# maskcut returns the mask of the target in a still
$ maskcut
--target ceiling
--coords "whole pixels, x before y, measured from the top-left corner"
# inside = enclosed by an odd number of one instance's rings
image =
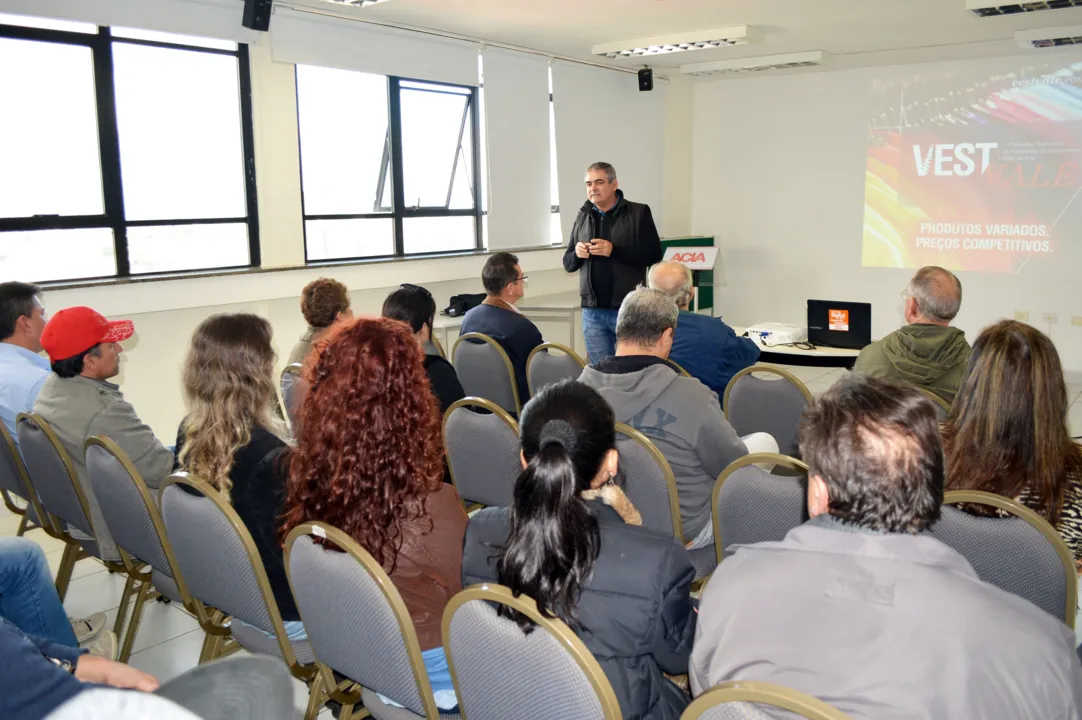
[[[287,0],[281,4],[311,6],[372,21],[432,29],[569,56],[636,68],[646,65],[642,59],[619,61],[593,57],[590,51],[592,45],[679,32],[748,25],[762,30],[765,39],[757,44],[650,57],[648,63],[654,68],[674,68],[686,63],[817,50],[831,53],[830,67],[836,68],[1016,54],[1022,52],[1013,41],[1014,31],[1082,24],[1082,8],[1037,12],[980,19],[965,10],[966,0],[611,0],[607,2],[572,0],[392,0],[359,10],[316,0]]]

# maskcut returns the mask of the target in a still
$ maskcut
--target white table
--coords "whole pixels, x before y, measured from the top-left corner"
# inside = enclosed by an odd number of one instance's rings
[[[539,325],[546,340],[564,342],[562,337],[557,339],[545,333],[544,325],[556,323],[567,328],[566,344],[583,355],[580,326],[581,299],[577,291],[524,297],[517,307],[527,317]],[[442,346],[449,358],[452,345],[457,338],[463,317],[450,317],[437,314],[433,324],[433,336]]]
[[[791,346],[771,346],[762,344],[757,338],[751,338],[760,349],[761,353],[760,359],[764,362],[769,362],[785,364],[815,366],[842,367],[852,369],[860,350],[820,346],[813,350],[809,350]],[[739,326],[731,326],[738,336],[742,336],[747,328]]]

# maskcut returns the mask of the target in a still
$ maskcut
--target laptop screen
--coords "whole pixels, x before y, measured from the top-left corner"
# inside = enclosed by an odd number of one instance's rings
[[[808,340],[811,344],[853,349],[860,349],[871,343],[871,305],[867,303],[837,301],[807,300]]]

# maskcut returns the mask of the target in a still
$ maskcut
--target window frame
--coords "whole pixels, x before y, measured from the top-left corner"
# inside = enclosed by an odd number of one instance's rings
[[[5,231],[28,231],[106,228],[112,230],[116,270],[115,274],[89,277],[61,278],[45,281],[44,285],[61,285],[108,280],[191,274],[205,274],[260,267],[261,261],[255,170],[253,117],[249,53],[247,44],[238,42],[234,51],[179,43],[114,36],[108,26],[98,26],[96,33],[27,27],[0,23],[0,39],[24,40],[86,47],[91,50],[92,58],[103,210],[100,215],[38,215],[16,218],[0,218],[0,238]],[[244,190],[246,215],[234,217],[194,218],[162,218],[150,220],[127,220],[125,212],[112,48],[115,43],[121,43],[237,57]],[[245,224],[247,228],[249,255],[249,264],[195,268],[180,268],[148,273],[131,273],[127,235],[128,227]]]
[[[406,258],[435,257],[475,252],[483,249],[483,173],[481,168],[479,87],[396,76],[386,75],[388,122],[384,153],[380,163],[374,207],[390,195],[392,208],[378,212],[356,213],[309,214],[305,211],[304,184],[303,141],[298,122],[298,152],[301,186],[301,204],[306,266],[321,266]],[[468,130],[471,140],[470,157],[473,204],[473,208],[453,209],[449,207],[407,207],[404,199],[401,99],[401,91],[434,92],[439,91],[401,86],[403,82],[455,88],[455,94],[466,99],[464,114],[469,116]],[[362,255],[329,259],[310,260],[307,233],[309,221],[355,219],[392,219],[394,247],[392,254]],[[403,224],[406,219],[425,217],[474,217],[474,243],[472,248],[406,254]],[[448,206],[457,170],[461,142],[455,153],[456,165],[452,168],[448,191]],[[297,93],[297,117],[300,118],[300,94]],[[391,188],[385,187],[389,175]],[[464,128],[459,140],[465,139]],[[298,77],[294,68],[294,81]]]

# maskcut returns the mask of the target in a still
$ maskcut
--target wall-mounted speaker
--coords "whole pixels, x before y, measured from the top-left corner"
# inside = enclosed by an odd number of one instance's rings
[[[649,68],[645,68],[638,71],[638,75],[639,91],[653,91],[653,71]]]
[[[245,0],[242,19],[242,23],[243,27],[262,32],[268,31],[272,10],[273,0]]]

